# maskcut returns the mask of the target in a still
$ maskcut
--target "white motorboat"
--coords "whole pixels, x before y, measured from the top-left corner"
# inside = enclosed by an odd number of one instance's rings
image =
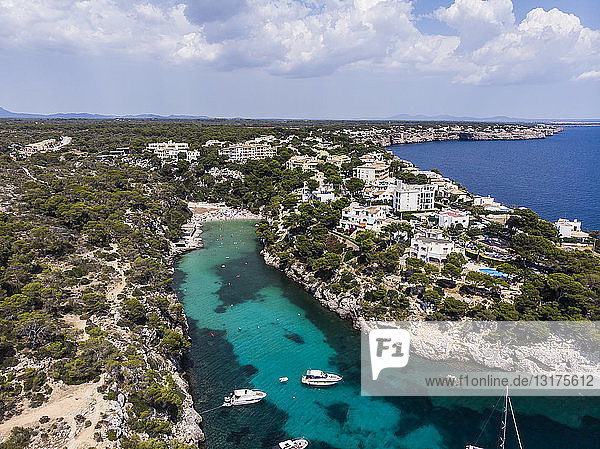
[[[306,448],[309,444],[309,441],[303,438],[298,438],[300,439],[288,440],[278,443],[275,447],[274,445],[273,449],[302,449]]]
[[[336,384],[342,380],[342,376],[336,374],[330,373],[326,373],[321,370],[307,370],[306,374],[302,376],[302,383],[306,385],[313,386],[330,386]]]
[[[290,379],[287,377],[280,377],[279,380],[281,383],[284,383],[288,381]]]
[[[224,398],[223,407],[239,406],[253,404],[259,402],[266,397],[266,393],[259,390],[247,389],[235,389],[234,392]]]

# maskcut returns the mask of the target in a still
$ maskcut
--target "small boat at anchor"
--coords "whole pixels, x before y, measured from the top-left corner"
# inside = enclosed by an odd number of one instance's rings
[[[496,446],[501,449],[505,449],[507,438],[507,430],[509,423],[509,419],[511,418],[514,425],[514,429],[519,449],[523,449],[523,446],[513,407],[512,402],[509,396],[508,388],[507,387],[504,400],[503,414],[500,431],[500,436]],[[479,436],[483,435],[484,430],[489,422],[492,415],[495,412],[499,402],[499,400],[494,407],[480,432]],[[467,444],[465,449],[485,449],[477,445],[479,437],[475,443],[476,444]]]
[[[287,377],[280,377],[279,379],[280,383],[283,383],[288,382],[289,378]]]
[[[309,441],[303,438],[298,438],[300,439],[288,440],[278,443],[275,447],[274,445],[273,449],[302,449],[306,448],[309,444]]]
[[[326,373],[321,370],[307,370],[305,375],[303,375],[301,380],[303,384],[311,386],[331,386],[336,384],[342,380],[342,376],[336,374],[330,373]]]
[[[225,396],[222,406],[225,407],[237,406],[253,404],[259,402],[267,396],[267,394],[259,390],[247,389],[237,389],[228,396]]]

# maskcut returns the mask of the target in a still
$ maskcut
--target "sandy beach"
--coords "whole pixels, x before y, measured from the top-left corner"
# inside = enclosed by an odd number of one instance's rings
[[[254,219],[258,220],[262,218],[259,214],[256,214],[244,209],[234,208],[221,203],[219,204],[215,204],[203,202],[188,203],[188,207],[194,214],[193,220],[197,222],[214,221],[221,221],[241,219]]]

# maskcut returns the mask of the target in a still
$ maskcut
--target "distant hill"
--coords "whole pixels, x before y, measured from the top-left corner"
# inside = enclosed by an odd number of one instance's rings
[[[516,118],[505,116],[481,117],[460,116],[444,115],[436,115],[434,116],[420,115],[400,114],[386,118],[387,120],[404,121],[451,121],[484,122],[497,122],[501,123],[512,122],[526,122],[539,121],[541,120]]]
[[[600,120],[595,119],[527,119],[504,116],[480,117],[441,115],[430,116],[424,115],[399,114],[394,116],[385,118],[338,119],[334,118],[326,119],[310,119],[276,118],[262,119],[235,117],[226,120],[253,120],[278,122],[283,121],[302,121],[306,122],[317,121],[321,122],[338,121],[350,122],[355,121],[370,121],[374,122],[395,121],[443,122],[485,122],[508,123],[525,123],[538,122],[568,124],[566,123],[580,124],[599,123]],[[107,115],[88,113],[63,113],[45,114],[12,112],[0,107],[0,118],[29,119],[123,119],[136,119],[145,120],[149,119],[200,120],[216,119],[216,117],[188,115],[161,115],[152,113],[132,115]]]
[[[401,114],[386,118],[380,120],[403,121],[429,121],[474,122],[516,123],[561,123],[559,124],[575,123],[588,124],[600,122],[598,119],[550,119],[520,118],[505,116],[481,117],[462,116],[442,115],[429,116],[425,115],[420,115]]]
[[[87,113],[60,113],[48,114],[22,113],[12,112],[0,107],[0,118],[19,118],[32,119],[36,118],[45,119],[114,119],[118,118],[137,119],[209,119],[212,117],[204,116],[182,115],[171,115],[165,116],[154,114],[122,115],[106,115]]]

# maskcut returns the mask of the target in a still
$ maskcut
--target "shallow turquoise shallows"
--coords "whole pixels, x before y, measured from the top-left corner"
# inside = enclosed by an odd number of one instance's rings
[[[204,235],[205,248],[185,255],[181,259],[176,272],[175,286],[184,304],[192,339],[191,378],[196,409],[203,414],[208,449],[245,449],[268,448],[287,438],[304,436],[311,441],[310,449],[346,449],[405,448],[409,449],[464,448],[465,444],[474,442],[497,398],[372,398],[360,396],[359,336],[348,323],[322,308],[315,299],[276,270],[264,264],[255,238],[253,222],[248,221],[206,223]],[[600,440],[600,399],[513,398],[525,448],[597,448]],[[235,388],[258,388],[268,393],[267,398],[259,404],[243,407],[213,409],[222,403],[223,396]],[[344,375],[343,381],[335,387],[315,389],[300,384],[300,375],[311,367]],[[485,448],[495,448],[499,422],[495,415],[478,443]],[[279,383],[279,377],[289,377],[288,383]],[[509,439],[507,448],[517,443]]]

